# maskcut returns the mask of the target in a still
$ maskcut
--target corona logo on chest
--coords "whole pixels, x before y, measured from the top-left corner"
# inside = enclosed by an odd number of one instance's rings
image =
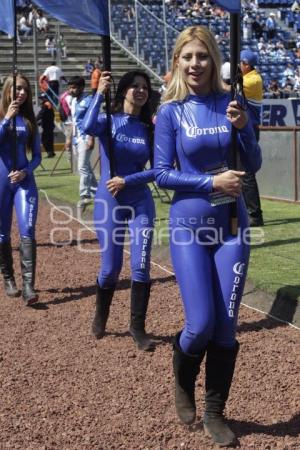
[[[198,136],[212,135],[225,133],[229,133],[229,130],[226,125],[222,125],[222,126],[211,127],[205,128],[194,127],[190,127],[186,129],[186,133],[187,137],[194,138]]]

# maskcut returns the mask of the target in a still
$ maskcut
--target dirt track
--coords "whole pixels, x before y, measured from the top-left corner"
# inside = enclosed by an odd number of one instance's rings
[[[156,266],[152,267],[153,284],[147,325],[157,343],[155,353],[138,352],[127,331],[129,314],[129,257],[124,255],[124,267],[108,324],[108,336],[97,342],[90,334],[90,324],[94,306],[94,287],[98,264],[97,242],[92,231],[79,232],[81,226],[75,221],[54,226],[62,228],[53,234],[58,246],[50,243],[52,225],[49,205],[45,201],[40,207],[37,238],[38,242],[38,262],[37,287],[40,292],[40,303],[34,308],[24,308],[21,299],[11,300],[4,296],[1,282],[0,377],[1,396],[0,411],[0,449],[29,450],[207,450],[215,448],[202,432],[201,419],[203,408],[203,369],[199,378],[197,390],[198,422],[191,428],[181,426],[176,417],[173,402],[173,379],[171,365],[171,337],[181,328],[183,319],[178,290],[173,277]],[[300,449],[300,332],[242,306],[238,336],[241,346],[234,382],[226,413],[239,438],[241,450],[283,450]],[[13,241],[17,279],[20,286],[19,256],[16,249],[18,241],[16,234]],[[65,221],[67,216],[55,212],[55,219]],[[82,251],[75,241],[82,238]],[[67,239],[75,239],[68,245]]]

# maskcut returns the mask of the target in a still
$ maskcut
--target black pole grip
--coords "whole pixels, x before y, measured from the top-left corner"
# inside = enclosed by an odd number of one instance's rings
[[[14,26],[13,49],[13,100],[16,100],[16,89],[17,67],[17,23],[16,4],[16,0],[14,0],[13,4],[14,22]],[[12,154],[12,168],[14,172],[17,168],[17,141],[16,120],[16,116],[14,116],[12,122],[13,141]]]
[[[231,91],[231,100],[233,100],[235,96],[234,88],[238,69],[240,50],[240,14],[231,13],[230,16],[230,69]],[[237,170],[238,166],[238,144],[237,131],[236,127],[232,126],[231,129],[231,143],[230,166],[231,170]],[[231,235],[236,236],[238,232],[238,220],[237,199],[234,202],[230,204],[230,223]]]
[[[110,170],[110,174],[111,178],[115,175],[115,166],[113,146],[112,138],[111,119],[111,94],[109,90],[105,95],[106,118],[107,128],[106,126],[107,132],[106,130],[108,150]],[[102,40],[102,48],[103,70],[111,72],[111,45],[110,36],[101,36]]]

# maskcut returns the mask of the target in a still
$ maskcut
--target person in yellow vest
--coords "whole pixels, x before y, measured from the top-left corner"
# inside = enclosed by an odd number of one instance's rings
[[[240,51],[240,66],[243,77],[243,88],[245,96],[247,100],[249,117],[252,123],[257,141],[259,141],[259,127],[261,120],[261,113],[263,94],[263,81],[261,76],[255,68],[257,64],[257,57],[255,53],[248,49]],[[249,222],[250,226],[263,226],[264,224],[258,186],[255,175],[256,174],[247,172],[243,179],[243,194],[247,208],[249,217]]]

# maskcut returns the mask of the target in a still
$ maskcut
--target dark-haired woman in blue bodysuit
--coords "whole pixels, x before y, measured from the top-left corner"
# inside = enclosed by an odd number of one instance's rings
[[[98,90],[86,114],[83,127],[87,134],[99,137],[101,150],[101,175],[95,200],[94,221],[100,246],[102,263],[97,282],[96,312],[92,328],[93,333],[98,339],[103,337],[115,288],[122,266],[125,231],[128,226],[130,244],[132,281],[131,294],[131,313],[130,332],[137,343],[140,350],[151,350],[154,346],[145,333],[145,322],[150,292],[150,257],[155,210],[152,196],[147,184],[155,179],[154,169],[143,170],[151,156],[152,138],[152,123],[149,102],[151,95],[151,87],[149,77],[142,71],[133,71],[125,74],[120,80],[113,105],[112,124],[112,135],[116,176],[111,179],[107,143],[107,123],[105,114],[98,114],[105,93],[110,87],[110,72],[103,72],[100,79]]]

